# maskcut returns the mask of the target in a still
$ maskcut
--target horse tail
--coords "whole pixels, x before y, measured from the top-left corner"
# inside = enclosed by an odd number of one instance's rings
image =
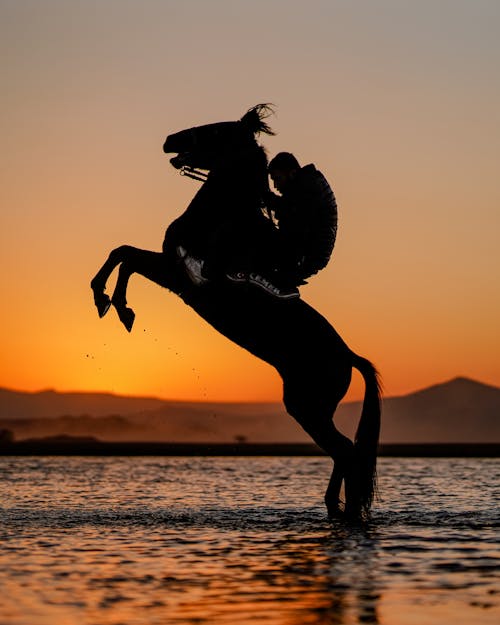
[[[377,477],[376,472],[377,456],[381,417],[381,397],[382,389],[379,373],[370,361],[354,354],[353,367],[360,371],[365,383],[365,392],[361,415],[354,441],[354,454],[358,501],[361,509],[362,514],[368,514],[374,497],[377,491]]]

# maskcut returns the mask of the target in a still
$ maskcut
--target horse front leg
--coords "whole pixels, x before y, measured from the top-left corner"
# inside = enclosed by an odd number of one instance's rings
[[[90,285],[93,292],[94,300],[100,319],[107,313],[111,305],[111,298],[105,292],[106,284],[109,277],[117,265],[121,263],[125,257],[130,246],[123,245],[112,250],[107,259],[92,280]]]
[[[129,261],[122,261],[119,270],[118,278],[116,284],[110,303],[112,303],[117,313],[120,320],[127,330],[129,332],[131,332],[135,318],[135,314],[133,310],[127,306],[126,296],[129,279],[134,271]]]
[[[121,250],[121,262],[115,288],[110,301],[128,332],[132,329],[135,318],[135,313],[127,304],[127,289],[129,280],[132,274],[136,273],[163,287],[174,290],[177,285],[175,267],[170,264],[167,254],[144,250],[125,245]]]

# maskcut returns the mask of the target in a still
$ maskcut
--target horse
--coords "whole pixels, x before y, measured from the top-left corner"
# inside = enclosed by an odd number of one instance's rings
[[[276,297],[248,283],[234,283],[229,280],[214,280],[200,286],[193,284],[186,272],[179,250],[183,248],[196,257],[203,258],[208,248],[208,233],[229,219],[236,219],[235,225],[257,234],[268,221],[262,199],[268,185],[266,151],[256,140],[260,133],[275,134],[265,120],[273,110],[268,105],[259,104],[246,112],[239,120],[213,123],[182,130],[167,137],[162,148],[166,154],[175,154],[169,162],[182,172],[202,180],[202,185],[185,211],[167,228],[161,253],[124,245],[114,249],[90,283],[98,313],[102,318],[112,306],[127,330],[132,331],[135,315],[125,299],[129,277],[135,272],[176,294],[202,318],[230,340],[275,368],[283,382],[283,402],[286,410],[312,439],[334,462],[324,499],[329,516],[350,519],[367,518],[376,492],[376,464],[381,412],[381,385],[378,371],[369,360],[353,352],[326,318],[300,297],[288,299]],[[364,379],[365,391],[361,414],[353,442],[335,427],[333,416],[350,385],[353,367],[359,370]],[[115,290],[110,298],[105,291],[107,279],[118,265],[119,269]],[[340,501],[343,482],[345,502]]]

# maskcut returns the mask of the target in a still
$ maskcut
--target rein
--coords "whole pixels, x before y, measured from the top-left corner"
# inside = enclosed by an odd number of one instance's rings
[[[202,171],[186,165],[181,167],[179,172],[181,176],[187,176],[193,179],[204,182],[208,179],[208,174]]]

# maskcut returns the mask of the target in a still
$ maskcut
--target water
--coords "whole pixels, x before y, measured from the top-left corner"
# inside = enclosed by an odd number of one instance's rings
[[[100,625],[213,624],[313,625],[369,623],[388,625],[497,624],[500,620],[500,555],[498,551],[500,461],[491,459],[380,459],[381,501],[376,503],[372,521],[356,528],[327,520],[322,502],[331,464],[326,458],[24,458],[0,457],[0,625]]]

